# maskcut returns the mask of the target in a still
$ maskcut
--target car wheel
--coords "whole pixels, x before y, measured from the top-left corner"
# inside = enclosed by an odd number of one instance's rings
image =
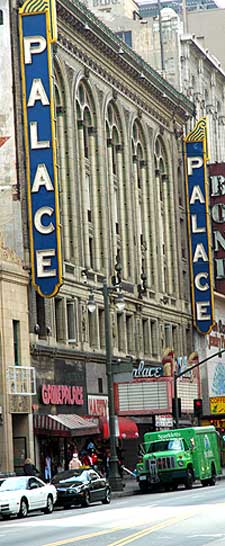
[[[103,504],[109,504],[111,500],[111,493],[109,488],[107,487],[105,492],[105,496],[103,500],[102,501]]]
[[[23,518],[27,517],[28,511],[28,504],[26,499],[24,498],[21,499],[20,509],[18,515],[18,517]]]
[[[90,495],[89,491],[85,491],[84,494],[83,500],[82,502],[82,506],[85,506],[86,507],[90,505]]]
[[[45,510],[44,508],[44,513],[49,514],[53,512],[54,505],[53,504],[53,499],[51,495],[50,494],[47,498],[47,504]]]
[[[186,472],[186,476],[185,485],[186,489],[192,489],[193,481],[194,481],[193,476],[192,470],[189,467]]]

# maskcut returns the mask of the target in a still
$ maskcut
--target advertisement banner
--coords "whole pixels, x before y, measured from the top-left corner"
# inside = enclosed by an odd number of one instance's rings
[[[51,297],[56,295],[62,283],[61,239],[60,234],[58,184],[57,177],[55,128],[53,76],[52,71],[52,43],[55,38],[55,25],[53,25],[53,11],[47,8],[54,6],[54,2],[27,0],[19,11],[20,48],[23,97],[24,124],[26,155],[26,163],[30,250],[32,269],[32,283],[39,294],[44,297]]]
[[[206,163],[208,158],[207,147],[207,131],[206,118],[202,118],[196,125],[193,131],[188,134],[184,140],[184,159],[186,183],[187,209],[188,230],[189,240],[190,270],[193,322],[195,327],[199,333],[205,335],[209,333],[213,326],[214,320],[214,305],[213,282],[212,261],[210,239],[209,206],[208,197],[208,188],[206,168]]]
[[[211,215],[213,239],[214,259],[214,268],[215,288],[217,292],[224,294],[225,292],[225,163],[215,163],[208,165],[208,169],[210,186],[210,199]]]

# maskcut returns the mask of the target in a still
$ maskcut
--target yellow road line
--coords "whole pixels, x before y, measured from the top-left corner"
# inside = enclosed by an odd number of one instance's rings
[[[164,528],[184,520],[191,516],[194,512],[190,513],[190,514],[183,516],[169,519],[164,522],[155,525],[149,528],[146,528],[141,531],[135,533],[116,541],[109,544],[106,546],[124,546],[129,543],[135,541],[139,538],[141,538],[156,531]]]
[[[106,530],[96,532],[78,536],[76,537],[69,538],[55,542],[49,543],[42,546],[61,546],[75,542],[79,541],[80,540],[85,540],[89,538],[93,538],[97,536],[99,536],[113,532],[119,531],[124,528],[118,527],[114,528],[110,528]]]
[[[192,512],[179,517],[174,517],[150,527],[141,530],[121,539],[117,539],[117,540],[109,544],[108,546],[123,546],[140,538],[159,530],[184,520],[192,516],[196,512]],[[101,531],[99,531],[69,538],[55,542],[49,543],[42,546],[62,546],[95,537],[119,531],[125,530],[125,527],[114,527],[116,528],[111,528]]]

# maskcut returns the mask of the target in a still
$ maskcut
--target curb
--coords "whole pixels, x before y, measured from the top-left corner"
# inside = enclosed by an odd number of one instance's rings
[[[135,495],[140,493],[139,487],[137,485],[133,484],[133,488],[131,487],[130,486],[127,490],[126,487],[126,483],[125,486],[123,490],[121,491],[112,491],[111,496],[112,499],[118,498],[132,496],[130,495]],[[225,473],[223,473],[217,476],[217,481],[220,481],[225,480]]]

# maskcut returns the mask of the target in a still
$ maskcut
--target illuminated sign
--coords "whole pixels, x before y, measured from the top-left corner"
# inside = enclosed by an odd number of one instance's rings
[[[205,334],[209,333],[213,326],[214,316],[214,303],[213,286],[212,263],[210,244],[209,208],[208,201],[208,188],[206,172],[207,150],[207,137],[206,118],[202,118],[196,125],[193,131],[188,134],[184,141],[184,154],[186,177],[187,211],[189,239],[190,267],[193,321],[196,328],[201,334]]]
[[[21,62],[23,93],[24,123],[26,154],[26,168],[31,260],[32,266],[32,281],[35,288],[42,297],[51,297],[56,295],[62,283],[62,272],[59,209],[59,202],[57,178],[54,103],[52,67],[52,43],[55,39],[54,10],[54,2],[50,0],[27,0],[19,11]]]
[[[215,287],[217,292],[224,294],[225,290],[225,163],[216,163],[208,165],[208,169],[210,185],[210,200],[213,236],[214,258]]]
[[[43,403],[47,405],[49,404],[60,405],[84,405],[83,392],[83,386],[54,385],[49,385],[43,384],[41,390],[41,398]]]
[[[224,414],[225,412],[225,397],[221,396],[222,397],[218,396],[219,397],[214,397],[210,398],[210,413],[213,414],[217,414],[221,413]]]

